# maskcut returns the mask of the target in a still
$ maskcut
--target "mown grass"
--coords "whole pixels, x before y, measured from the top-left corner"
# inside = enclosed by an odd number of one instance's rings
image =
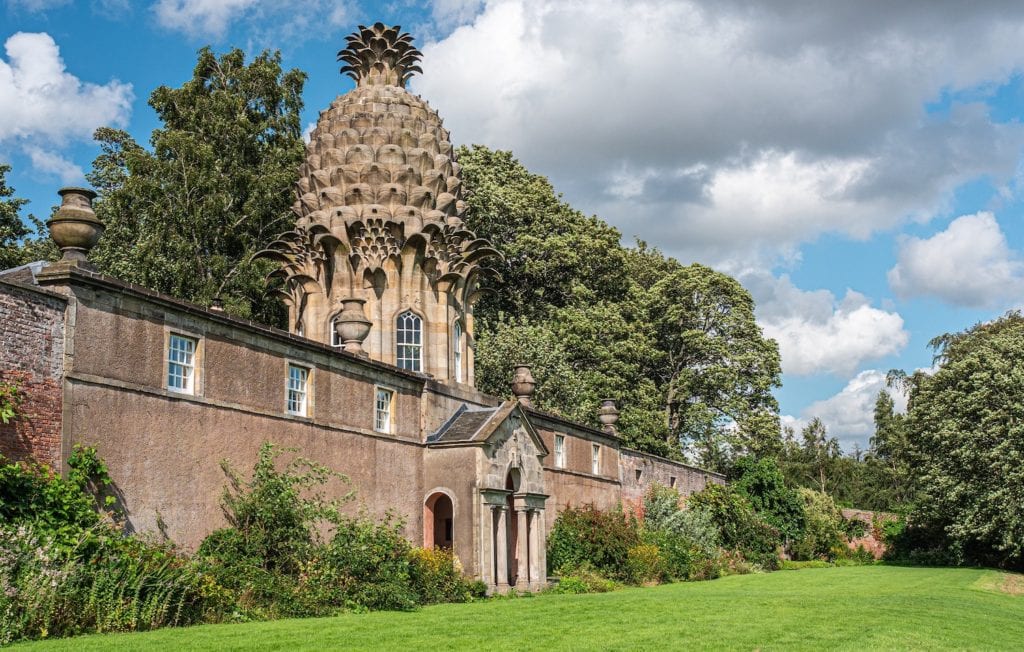
[[[556,595],[434,606],[410,613],[345,614],[339,617],[161,630],[142,634],[104,635],[26,644],[15,649],[48,650],[205,650],[442,649],[499,651],[531,649],[616,650],[715,649],[1020,649],[1024,644],[1024,597],[1000,588],[1017,585],[1014,577],[987,570],[865,566],[815,569],[729,577],[709,582],[676,584],[593,595]]]

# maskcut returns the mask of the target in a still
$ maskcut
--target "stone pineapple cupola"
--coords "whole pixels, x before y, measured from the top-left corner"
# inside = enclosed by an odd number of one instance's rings
[[[290,311],[290,330],[327,344],[340,345],[334,323],[346,300],[346,316],[361,299],[371,327],[361,349],[373,359],[432,374],[439,379],[473,383],[473,304],[477,297],[484,258],[500,255],[485,241],[464,228],[462,217],[466,210],[460,176],[449,134],[435,110],[404,88],[421,56],[408,33],[377,23],[352,33],[337,58],[347,64],[340,70],[355,80],[357,88],[335,99],[314,128],[297,184],[296,229],[282,235],[261,255],[281,261],[281,268],[273,274],[284,279],[284,295]]]

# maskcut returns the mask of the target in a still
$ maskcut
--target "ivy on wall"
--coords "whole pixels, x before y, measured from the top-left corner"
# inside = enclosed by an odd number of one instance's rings
[[[20,384],[16,381],[8,382],[0,381],[0,422],[7,424],[17,417],[18,413],[18,409],[23,399],[23,395]]]

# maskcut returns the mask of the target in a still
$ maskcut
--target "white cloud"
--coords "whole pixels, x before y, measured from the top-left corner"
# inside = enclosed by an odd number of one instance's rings
[[[130,116],[133,97],[132,86],[115,80],[99,85],[82,81],[67,71],[55,41],[47,33],[16,33],[8,38],[5,44],[7,60],[0,60],[0,144],[22,148],[40,171],[55,174],[65,180],[81,180],[81,170],[58,154],[46,149],[44,145],[63,146],[69,141],[90,140],[95,129],[102,125],[124,126]]]
[[[89,139],[96,127],[103,125],[125,125],[130,114],[133,96],[131,85],[114,80],[103,86],[84,82],[67,72],[56,44],[47,33],[17,33],[8,38],[5,44],[7,61],[0,60],[0,113],[4,118],[0,123],[0,142],[16,137],[41,136],[53,142],[63,142],[69,138]]]
[[[975,214],[962,216],[952,221],[948,228],[927,239],[905,238],[900,245],[897,264],[888,273],[889,283],[896,293],[903,297],[934,296],[953,304],[972,307],[992,307],[1024,300],[1024,263],[1019,254],[1009,248],[1006,238],[993,214],[988,212],[980,212]]]
[[[34,13],[56,8],[70,4],[71,0],[7,0],[7,4],[10,9],[22,9]]]
[[[185,32],[193,35],[202,34],[220,37],[226,30],[230,22],[257,4],[259,0],[159,0],[153,8],[159,23],[166,28]]]
[[[677,0],[562,2],[551,0],[490,0],[481,12],[440,41],[424,45],[424,72],[412,85],[438,108],[457,141],[512,149],[531,169],[548,175],[571,202],[682,258],[717,263],[747,258],[753,253],[784,254],[826,232],[859,239],[909,220],[925,220],[946,207],[954,187],[984,174],[1003,184],[1013,177],[1024,141],[1024,125],[994,123],[985,105],[954,102],[949,113],[927,115],[923,105],[962,91],[981,98],[1024,67],[1024,6],[984,1],[937,10],[928,2],[887,3],[781,2]]]
[[[25,146],[25,152],[29,157],[34,168],[38,171],[59,176],[63,185],[82,184],[85,180],[84,172],[80,167],[57,153],[34,146]]]
[[[195,38],[222,38],[234,24],[245,24],[249,29],[249,35],[257,41],[267,41],[279,49],[283,42],[301,41],[314,36],[325,36],[325,30],[346,26],[351,20],[352,9],[349,0],[309,0],[302,2],[279,0],[157,0],[152,7],[158,23],[165,28],[184,33]]]
[[[904,320],[899,314],[871,306],[867,297],[850,289],[840,301],[828,290],[805,291],[795,287],[787,276],[776,279],[766,274],[748,273],[740,278],[756,299],[758,320],[767,336],[776,340],[779,345],[783,371],[788,374],[804,375],[830,373],[847,377],[864,362],[897,353],[908,343],[909,336],[904,327]]]
[[[886,374],[882,371],[870,369],[862,371],[849,381],[843,389],[831,397],[813,403],[803,410],[799,418],[788,415],[782,417],[783,424],[794,428],[797,433],[814,417],[820,418],[828,430],[829,435],[837,438],[844,450],[851,451],[855,443],[865,450],[869,447],[869,441],[874,431],[873,415],[875,403],[879,393],[884,390],[892,396],[897,412],[906,412],[907,399],[905,393],[893,388],[887,388],[885,380]]]

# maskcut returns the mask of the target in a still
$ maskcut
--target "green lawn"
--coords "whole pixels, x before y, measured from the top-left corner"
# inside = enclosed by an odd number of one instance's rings
[[[348,614],[340,617],[162,630],[140,634],[91,636],[15,646],[40,650],[277,650],[371,649],[418,650],[460,649],[485,651],[534,649],[623,650],[712,648],[717,649],[1024,649],[1024,595],[1012,595],[1000,589],[1021,590],[1021,577],[974,569],[933,569],[869,566],[785,571],[582,596],[551,595],[459,605],[439,605],[411,613]]]

